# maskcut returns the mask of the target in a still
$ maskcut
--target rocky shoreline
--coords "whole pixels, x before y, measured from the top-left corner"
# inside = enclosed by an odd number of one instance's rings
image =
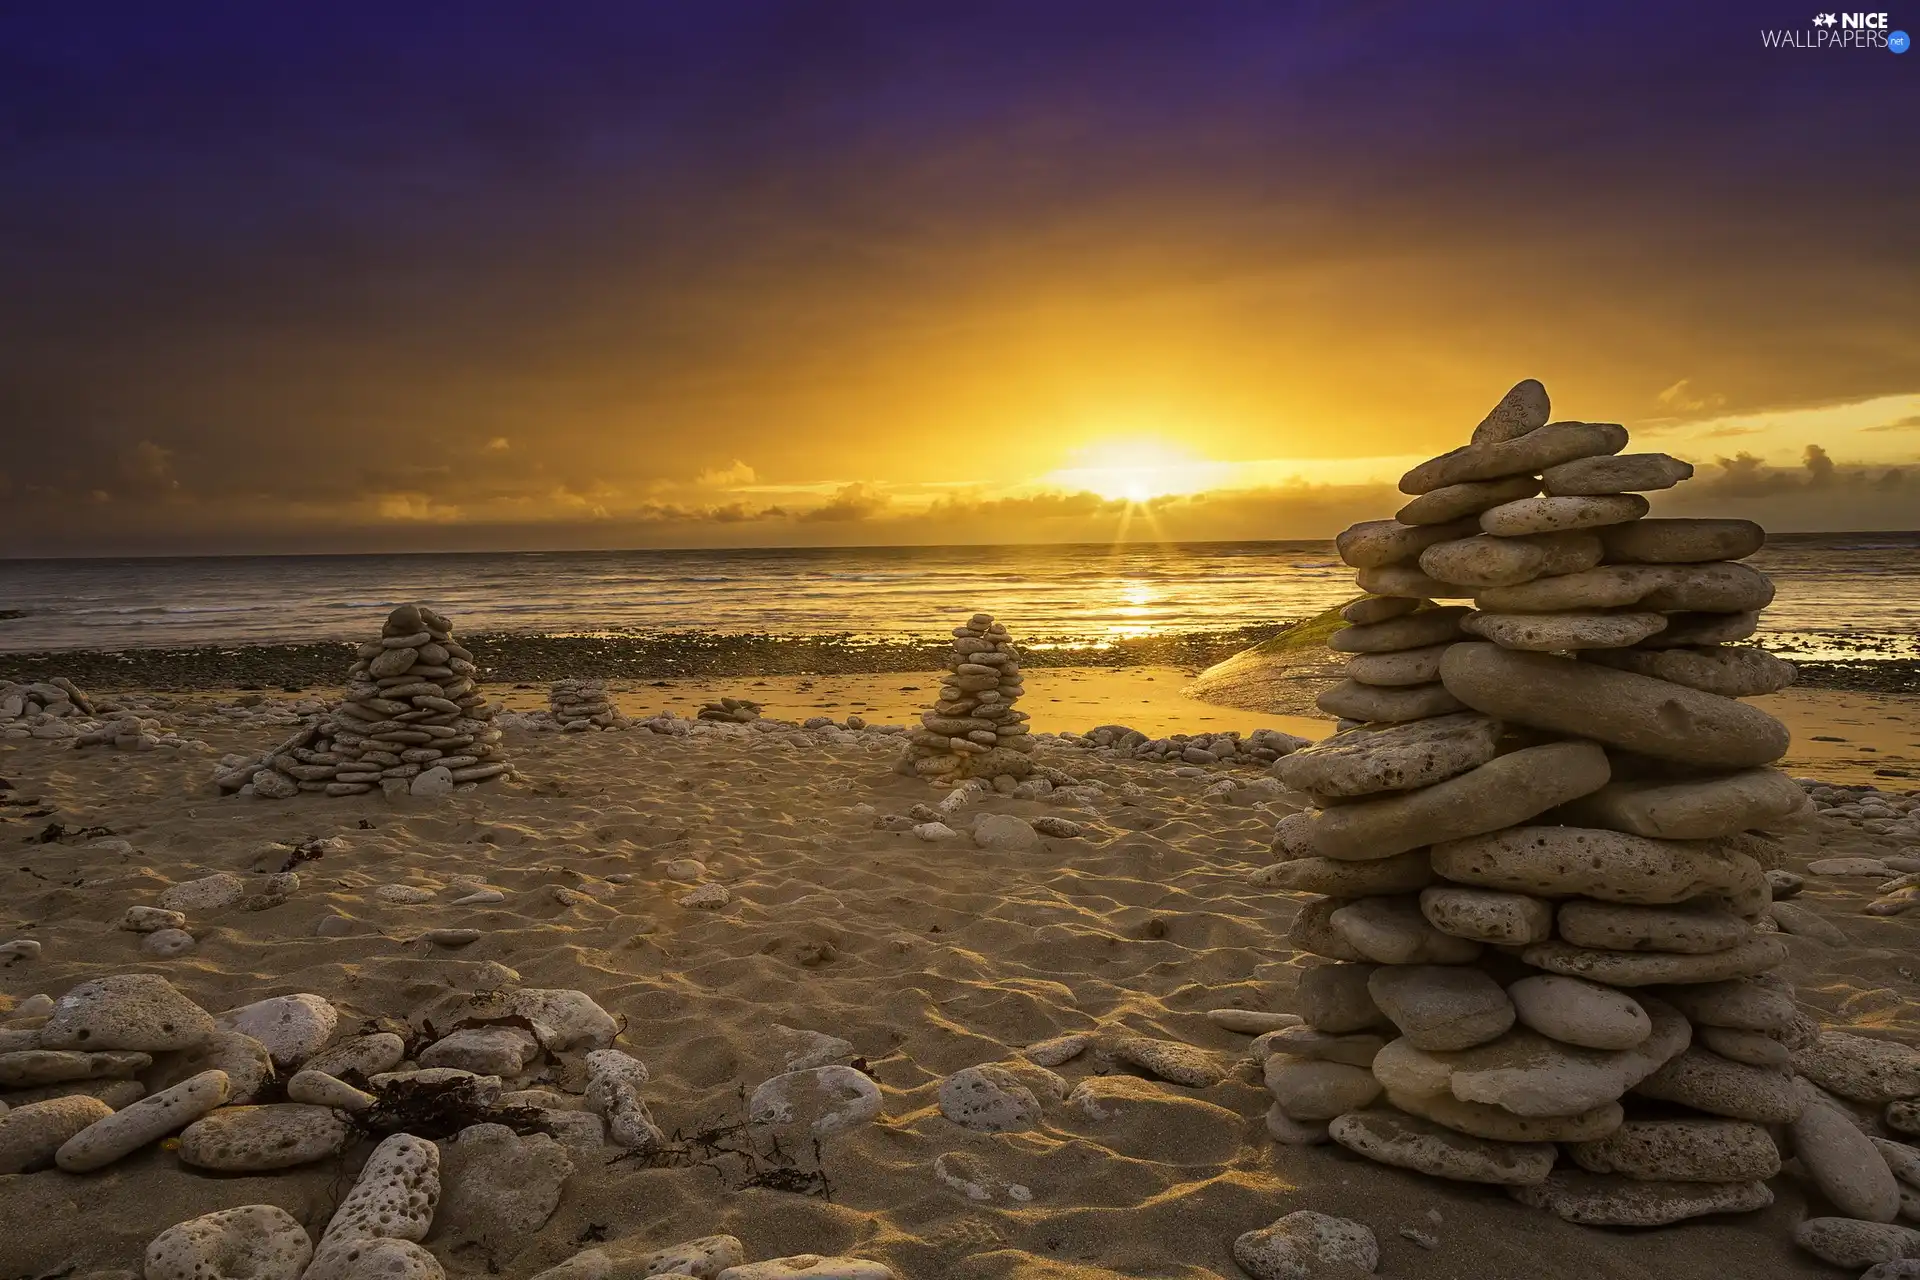
[[[493,682],[545,682],[559,679],[636,680],[787,675],[839,675],[925,671],[945,661],[943,641],[862,640],[846,635],[789,636],[691,632],[580,636],[494,633],[469,636],[484,678]],[[304,690],[330,687],[353,660],[354,644],[342,641],[295,644],[0,653],[0,680],[30,681],[58,673],[91,689],[175,692],[210,689]],[[1122,639],[1098,648],[1042,637],[1021,645],[1025,667],[1121,668],[1153,665],[1204,666],[1223,660],[1286,629],[1283,620],[1212,632]],[[1899,659],[1850,662],[1797,661],[1796,688],[1889,694],[1920,693],[1920,660]]]

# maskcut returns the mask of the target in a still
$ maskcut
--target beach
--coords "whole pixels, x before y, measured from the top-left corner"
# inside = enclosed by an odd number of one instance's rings
[[[500,687],[506,744],[521,778],[439,801],[307,795],[282,803],[217,796],[207,782],[214,758],[267,746],[298,708],[285,694],[182,693],[157,715],[206,748],[122,752],[31,741],[2,743],[5,935],[42,944],[3,970],[9,1004],[112,972],[155,972],[210,1011],[306,991],[333,1002],[343,1028],[401,1027],[443,995],[509,985],[582,990],[622,1024],[618,1046],[648,1064],[647,1100],[673,1148],[653,1161],[577,1149],[559,1208],[536,1232],[494,1248],[432,1246],[450,1273],[529,1277],[597,1240],[737,1235],[753,1256],[853,1253],[915,1277],[1204,1277],[1233,1274],[1232,1239],[1300,1207],[1371,1223],[1386,1275],[1633,1278],[1836,1275],[1790,1243],[1810,1198],[1790,1173],[1769,1210],[1646,1232],[1594,1231],[1515,1204],[1495,1188],[1449,1184],[1374,1165],[1338,1148],[1275,1145],[1261,1124],[1269,1099],[1245,1057],[1250,1037],[1215,1026],[1207,1010],[1289,1011],[1303,959],[1282,941],[1299,897],[1249,887],[1289,800],[1261,769],[1138,761],[1049,740],[1035,758],[1082,784],[1039,800],[980,795],[945,813],[954,835],[926,841],[909,828],[942,793],[894,771],[899,739],[885,733],[714,725],[670,736],[639,728],[566,734],[530,728],[545,689]],[[145,1244],[170,1224],[230,1205],[275,1204],[318,1233],[365,1147],[343,1157],[267,1176],[207,1176],[162,1145],[123,1159],[105,1176],[49,1172],[5,1180],[10,1214],[43,1225],[0,1241],[0,1275],[135,1269]],[[1787,976],[1829,1025],[1912,1042],[1911,918],[1863,915],[1873,879],[1812,876],[1802,897],[1845,941],[1792,937]],[[826,1035],[880,1087],[881,1113],[868,1124],[783,1154],[728,1155],[746,1094]],[[1191,704],[1179,692],[1190,669],[1037,669],[1027,696],[1039,734],[1132,722],[1144,729],[1287,727],[1316,737],[1331,728]],[[1762,700],[1796,730],[1790,772],[1908,790],[1871,772],[1920,760],[1909,700],[1793,691]],[[931,681],[864,675],[675,681],[616,690],[628,716],[690,710],[720,692],[761,699],[768,718],[905,721]],[[1021,1063],[1022,1048],[1080,1032],[1094,1044],[1050,1074],[1027,1062],[1043,1121],[1021,1133],[972,1133],[942,1116],[937,1087],[951,1073],[983,1063]],[[192,913],[193,950],[156,961],[116,921],[171,886],[226,872],[253,887],[288,868],[300,884],[280,901]],[[1101,1052],[1122,1031],[1186,1043],[1220,1066],[1222,1082],[1203,1089],[1166,1083]],[[1789,842],[1795,869],[1820,856],[1911,854],[1910,841],[1829,819]],[[985,813],[1067,818],[1080,832],[1016,851],[981,848],[966,832]],[[557,1054],[523,1084],[568,1093],[579,1067]],[[729,901],[715,910],[678,904],[694,883],[725,885]],[[428,929],[476,930],[462,947],[424,941]],[[499,890],[498,903],[453,906],[479,884]]]

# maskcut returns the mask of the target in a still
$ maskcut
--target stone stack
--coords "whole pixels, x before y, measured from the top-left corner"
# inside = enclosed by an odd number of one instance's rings
[[[450,621],[422,604],[405,604],[391,611],[379,639],[360,646],[344,700],[265,756],[219,777],[220,788],[267,798],[286,798],[307,790],[335,796],[363,794],[376,789],[425,795],[447,794],[458,784],[487,780],[508,772],[499,729],[492,723],[497,712],[476,686],[474,657],[454,638]]]
[[[1400,484],[1413,498],[1396,518],[1348,529],[1339,546],[1367,592],[1330,643],[1357,658],[1323,707],[1359,724],[1277,762],[1274,773],[1314,803],[1277,827],[1278,863],[1259,882],[1308,894],[1291,927],[1292,945],[1335,962],[1304,972],[1298,994],[1306,1026],[1275,1032],[1266,1061],[1274,1136],[1291,1141],[1334,1140],[1367,1157],[1436,1176],[1506,1185],[1517,1198],[1582,1223],[1644,1225],[1765,1206],[1780,1158],[1764,1126],[1794,1122],[1807,1096],[1788,1059],[1817,1034],[1770,971],[1787,957],[1767,913],[1779,846],[1763,833],[1801,819],[1809,805],[1799,785],[1769,766],[1789,745],[1783,724],[1737,699],[1784,688],[1794,671],[1761,650],[1728,644],[1752,634],[1772,585],[1740,560],[1762,545],[1759,526],[1739,520],[1647,520],[1644,491],[1676,484],[1691,468],[1665,455],[1621,455],[1628,433],[1616,424],[1548,422],[1545,388],[1532,381],[1515,387],[1463,447],[1412,469]]]
[[[748,724],[758,720],[763,712],[760,702],[727,696],[704,704],[696,715],[697,720],[715,722]]]
[[[579,731],[624,727],[627,721],[615,705],[604,680],[562,679],[551,686],[549,706],[554,722],[564,731]]]
[[[1033,771],[1028,715],[1013,706],[1024,690],[1018,654],[1005,626],[986,613],[975,613],[964,625],[953,628],[953,641],[937,703],[921,716],[922,727],[909,733],[909,747],[900,769],[937,783],[951,783],[967,778],[991,779],[996,789],[1009,792]]]
[[[73,682],[62,677],[55,677],[50,680],[21,683],[10,682],[0,683],[0,737],[60,739],[72,738],[78,732],[71,723],[75,718],[93,716],[95,709],[90,699]]]

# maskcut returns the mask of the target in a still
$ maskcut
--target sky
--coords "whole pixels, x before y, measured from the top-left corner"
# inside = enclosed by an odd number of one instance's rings
[[[1398,507],[1393,481],[1414,462],[1457,445],[1512,382],[1542,378],[1558,418],[1626,423],[1637,443],[1694,461],[1697,478],[1657,503],[1660,513],[1747,515],[1784,531],[1920,527],[1919,59],[1878,47],[1767,47],[1763,30],[1816,38],[1802,0],[1585,5],[1076,0],[437,3],[111,4],[65,0],[0,10],[0,556],[1323,537]],[[1888,21],[1920,32],[1920,5]]]

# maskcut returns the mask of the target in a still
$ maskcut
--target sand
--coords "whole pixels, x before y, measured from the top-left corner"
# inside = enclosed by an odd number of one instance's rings
[[[1087,834],[1001,854],[876,826],[941,793],[890,771],[897,747],[874,734],[801,748],[758,735],[540,734],[511,729],[507,745],[526,780],[416,807],[373,797],[256,802],[213,796],[207,754],[76,752],[43,742],[0,743],[1,798],[0,939],[37,938],[43,954],[0,967],[0,992],[15,1000],[116,971],[159,972],[211,1010],[307,990],[336,1002],[348,1023],[405,1016],[438,994],[498,982],[505,965],[526,985],[581,988],[626,1022],[621,1044],[653,1070],[646,1094],[661,1125],[685,1134],[739,1117],[742,1092],[785,1067],[777,1025],[847,1037],[884,1092],[882,1118],[824,1143],[817,1156],[832,1198],[745,1187],[739,1161],[657,1168],[613,1156],[578,1166],[552,1219],[526,1240],[495,1255],[439,1249],[450,1275],[529,1276],[595,1240],[635,1235],[664,1244],[718,1231],[741,1236],[752,1259],[798,1252],[851,1253],[888,1262],[902,1278],[1237,1277],[1233,1238],[1302,1207],[1365,1221],[1380,1239],[1383,1275],[1485,1280],[1835,1275],[1789,1242],[1815,1195],[1784,1175],[1771,1210],[1642,1233],[1575,1228],[1491,1191],[1382,1169],[1340,1149],[1278,1147],[1263,1130],[1268,1096],[1243,1058],[1248,1040],[1205,1019],[1210,1007],[1287,1010],[1303,959],[1280,943],[1296,900],[1246,888],[1246,876],[1265,864],[1277,800],[1254,789],[1208,794],[1227,769],[1187,778],[1166,764],[1117,764],[1058,747],[1046,761],[1102,785],[1102,798],[1081,804],[989,798],[968,810],[1072,817]],[[137,1269],[145,1243],[171,1223],[248,1202],[282,1205],[317,1234],[368,1147],[337,1161],[262,1177],[208,1177],[154,1147],[90,1177],[48,1172],[0,1179],[0,1278]],[[942,1076],[1059,1034],[1123,1029],[1198,1045],[1232,1071],[1208,1090],[1158,1083],[1089,1053],[1058,1068],[1079,1098],[1045,1098],[1043,1127],[1007,1136],[970,1133],[940,1116],[935,1093]],[[1824,1021],[1920,1043],[1913,1001],[1920,918],[1863,916],[1874,880],[1815,880],[1799,899],[1845,931],[1844,946],[1794,938],[1787,974]],[[1293,722],[1181,705],[1179,669],[1033,673],[1028,699],[1041,730],[1123,721],[1152,732]],[[300,866],[301,889],[281,906],[195,917],[196,951],[152,961],[114,921],[170,884],[215,872],[277,872],[291,842],[339,835],[348,848]],[[1795,767],[1837,777],[1920,757],[1907,705],[1883,698],[1787,695],[1768,701],[1796,727]],[[621,696],[630,715],[728,692],[761,698],[773,712],[907,719],[932,681],[873,676],[642,686]],[[679,907],[665,862],[701,858],[734,899],[718,912]],[[1832,820],[1794,843],[1796,869],[1821,854],[1897,852],[1889,842]],[[273,729],[193,726],[216,750],[260,750],[280,734]],[[106,827],[131,850],[80,840],[33,842],[48,823]],[[507,894],[499,906],[452,907],[454,876],[476,876]],[[454,951],[417,940],[427,927],[480,928],[481,940]],[[390,883],[431,889],[433,902],[397,906],[374,895]],[[327,914],[354,922],[347,936],[315,935]],[[517,706],[544,705],[544,690],[503,690]]]

